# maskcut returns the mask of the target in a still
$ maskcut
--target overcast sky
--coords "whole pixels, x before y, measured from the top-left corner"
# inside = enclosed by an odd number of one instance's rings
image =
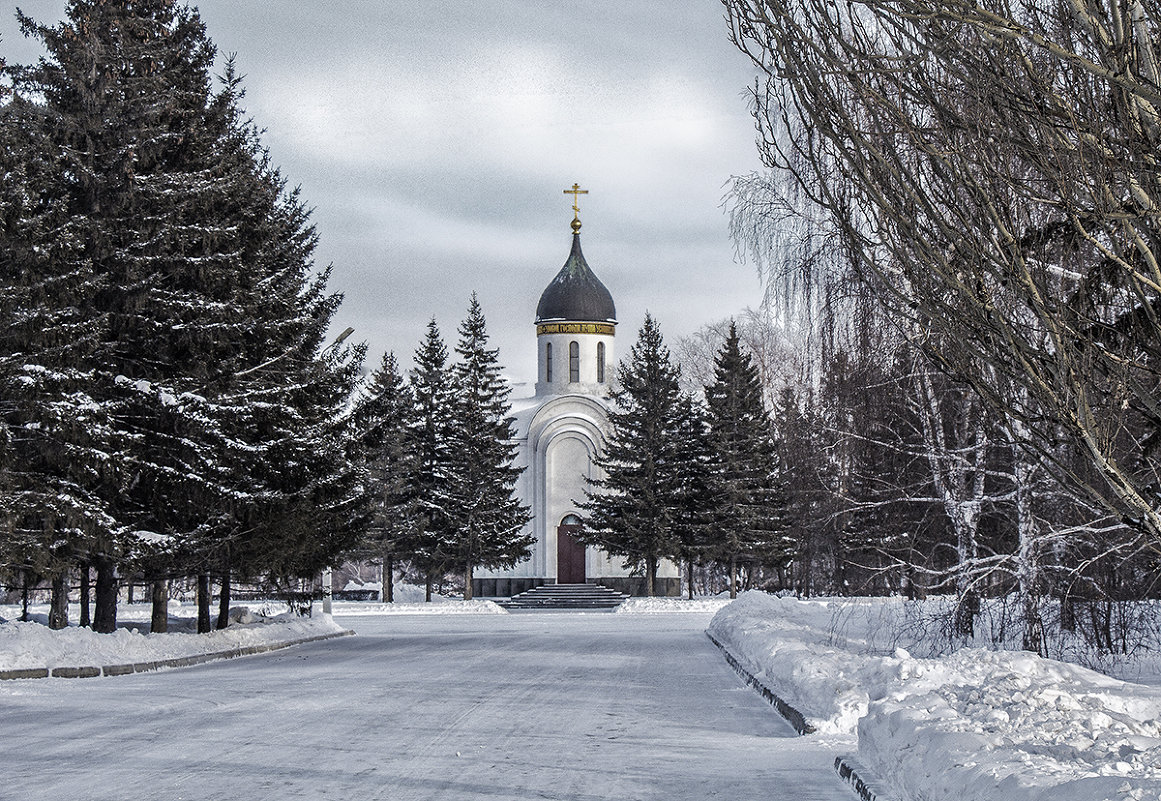
[[[197,5],[220,52],[234,54],[246,88],[245,109],[266,132],[262,140],[291,184],[300,184],[320,234],[319,265],[333,264],[332,288],[346,295],[334,329],[350,326],[370,345],[372,367],[384,351],[394,350],[406,367],[432,315],[452,347],[472,290],[477,290],[502,361],[516,383],[536,380],[534,316],[537,299],[569,255],[571,197],[562,193],[576,181],[591,194],[581,197],[582,243],[589,264],[614,295],[619,320],[617,357],[625,357],[648,308],[670,341],[761,301],[761,288],[752,267],[736,263],[721,204],[730,177],[759,169],[745,94],[754,74],[746,59],[729,45],[722,7],[713,0],[455,1],[405,0],[207,0]],[[15,63],[40,55],[34,44],[20,38],[10,6],[0,23],[0,52]],[[43,21],[63,15],[63,0],[20,0],[22,10]]]

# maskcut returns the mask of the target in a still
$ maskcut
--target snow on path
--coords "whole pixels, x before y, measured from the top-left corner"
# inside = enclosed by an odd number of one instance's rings
[[[914,658],[902,647],[883,655],[870,646],[894,603],[888,599],[797,600],[750,592],[717,614],[708,629],[748,670],[822,732],[858,731],[858,758],[905,801],[1151,801],[1161,800],[1161,690],[1123,682],[1080,667],[1021,652],[964,649],[944,658]]]
[[[703,633],[709,615],[634,616],[537,613],[524,615],[347,617],[342,621],[360,634],[267,655],[173,672],[76,681],[57,679],[0,684],[0,713],[6,740],[3,797],[33,801],[40,799],[518,799],[542,798],[572,801],[788,798],[797,801],[850,801],[852,796],[830,768],[835,751],[851,747],[851,738],[799,737],[753,691],[743,685]]]
[[[630,598],[613,610],[615,614],[630,614],[643,615],[666,614],[708,614],[712,615],[730,603],[730,599],[726,597],[699,598],[692,600],[681,598],[648,597]]]
[[[285,614],[274,618],[258,619],[245,625],[233,624],[226,629],[200,634],[176,631],[172,633],[145,634],[133,627],[121,627],[111,634],[99,634],[88,628],[72,626],[57,632],[37,622],[8,622],[0,626],[0,671],[43,668],[123,665],[226,652],[253,646],[271,646],[294,641],[341,633],[345,629],[328,617],[306,618]]]

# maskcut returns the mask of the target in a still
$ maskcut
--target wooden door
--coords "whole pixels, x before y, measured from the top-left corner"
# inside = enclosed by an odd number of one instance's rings
[[[558,526],[557,534],[558,548],[557,582],[563,584],[582,584],[586,582],[585,561],[585,546],[578,541],[574,535],[581,527],[577,525],[562,525]]]

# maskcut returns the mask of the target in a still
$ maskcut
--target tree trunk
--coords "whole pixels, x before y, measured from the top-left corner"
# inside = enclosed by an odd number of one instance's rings
[[[1064,596],[1060,600],[1060,626],[1062,630],[1072,633],[1076,631],[1076,604],[1074,596],[1066,589]]]
[[[95,604],[93,623],[93,630],[102,633],[111,633],[115,631],[116,625],[118,587],[115,566],[111,559],[106,556],[100,556],[94,560],[96,569]]]
[[[87,560],[81,563],[80,592],[80,618],[79,625],[83,627],[91,627],[90,602],[90,564]]]
[[[465,577],[464,600],[469,601],[473,599],[473,590],[472,586],[473,576],[473,567],[470,563],[465,566]]]
[[[731,599],[737,599],[737,562],[736,555],[731,554],[729,562],[729,591]]]
[[[432,595],[433,579],[430,573],[426,575],[425,596],[425,602],[430,603],[432,600]]]
[[[210,577],[208,573],[198,573],[197,582],[197,633],[207,633],[211,631],[211,617],[210,613],[211,595]]]
[[[692,558],[687,560],[687,592],[688,600],[693,600],[694,592],[694,563]]]
[[[954,615],[954,629],[957,634],[968,639],[974,636],[974,622],[980,611],[980,598],[975,589],[968,589],[959,595]]]
[[[393,554],[386,554],[384,557],[384,564],[382,580],[381,599],[383,602],[390,603],[394,602],[393,593]]]
[[[169,584],[167,579],[155,579],[151,585],[151,602],[152,606],[151,633],[163,633],[168,631],[168,592]]]
[[[134,602],[134,583],[131,577],[127,583],[127,604],[131,606]]]
[[[29,622],[29,593],[30,589],[29,584],[29,571],[26,569],[21,571],[22,579],[22,611],[20,619],[23,622]]]
[[[646,595],[649,597],[655,597],[655,578],[657,567],[657,561],[655,557],[649,556],[646,560]]]
[[[53,577],[51,587],[51,598],[49,620],[49,628],[57,630],[66,628],[68,624],[68,574],[67,570]]]
[[[1023,623],[1022,648],[1042,656],[1047,656],[1042,617],[1040,609],[1041,603],[1039,557],[1039,529],[1033,513],[1031,494],[1034,468],[1029,464],[1026,455],[1016,442],[1012,442],[1010,449],[1014,459],[1014,468],[1018,539],[1017,575],[1019,592],[1023,603]]]
[[[219,609],[216,624],[216,629],[224,629],[228,627],[229,623],[229,610],[231,598],[231,573],[228,566],[221,572],[221,577],[219,603]]]

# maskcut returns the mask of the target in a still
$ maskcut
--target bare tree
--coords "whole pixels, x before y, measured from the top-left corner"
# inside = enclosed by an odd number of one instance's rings
[[[1155,50],[1159,12],[1156,2],[1096,0],[983,1],[857,0],[841,5],[824,0],[726,0],[733,40],[764,73],[753,97],[763,158],[793,183],[779,195],[763,193],[764,178],[744,182],[734,219],[741,227],[794,206],[788,195],[809,200],[809,227],[822,226],[842,243],[846,261],[941,368],[969,383],[987,405],[1021,428],[1020,444],[1057,475],[1145,533],[1154,549],[1161,548],[1159,487],[1161,320],[1157,146],[1161,137],[1161,81]],[[1072,460],[1059,458],[1058,439],[1070,440],[1093,470],[1078,470]]]
[[[682,368],[681,385],[685,391],[699,397],[715,376],[715,359],[727,339],[730,328],[734,327],[743,346],[757,369],[767,410],[773,409],[776,400],[786,386],[801,383],[804,376],[809,374],[806,363],[808,356],[804,343],[804,334],[799,320],[792,321],[776,316],[765,306],[758,309],[748,308],[734,317],[705,325],[691,335],[678,340],[674,349],[676,359]]]

